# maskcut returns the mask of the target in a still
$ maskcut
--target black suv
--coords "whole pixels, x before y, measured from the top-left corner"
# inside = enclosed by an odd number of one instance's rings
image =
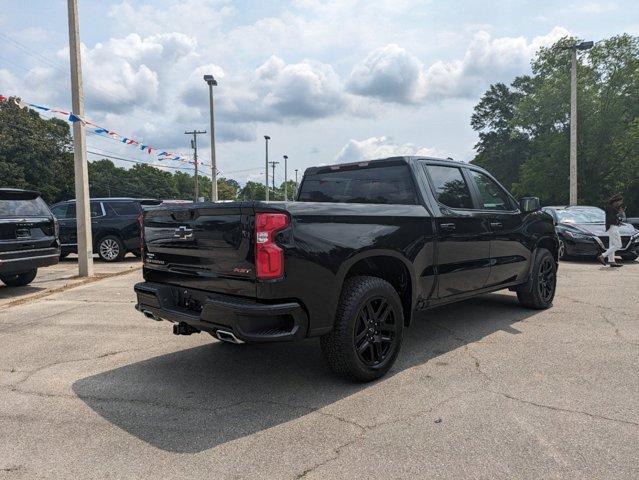
[[[0,193],[0,280],[8,286],[23,286],[28,284],[37,276],[37,268],[57,264],[60,252],[57,222],[47,205],[37,192],[25,190],[1,188]]]
[[[161,200],[151,199],[119,198],[95,198],[90,201],[93,245],[93,251],[98,254],[101,259],[108,262],[121,261],[128,251],[140,256],[140,218],[142,211],[142,205],[155,205],[160,204]],[[52,205],[51,210],[60,223],[61,259],[71,253],[77,253],[77,236],[76,207],[75,200],[71,200]]]

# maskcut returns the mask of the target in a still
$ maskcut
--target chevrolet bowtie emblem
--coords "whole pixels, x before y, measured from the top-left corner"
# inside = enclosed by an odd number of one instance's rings
[[[186,226],[181,226],[177,228],[176,228],[174,232],[174,238],[187,239],[192,237],[193,235],[193,229],[190,228]]]

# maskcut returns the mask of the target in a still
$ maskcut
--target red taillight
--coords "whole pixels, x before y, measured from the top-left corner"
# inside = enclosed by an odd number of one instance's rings
[[[143,213],[139,213],[137,217],[137,221],[140,229],[140,257],[143,258],[144,256],[144,218]]]
[[[255,258],[257,278],[263,280],[279,278],[284,275],[284,264],[283,251],[274,241],[274,236],[276,232],[286,227],[289,223],[289,219],[286,214],[276,213],[257,213],[255,221],[256,226],[255,247],[256,251]]]

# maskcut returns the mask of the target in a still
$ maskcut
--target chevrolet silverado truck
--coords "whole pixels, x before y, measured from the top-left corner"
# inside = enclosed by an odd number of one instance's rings
[[[37,192],[25,190],[6,188],[0,188],[0,279],[6,286],[15,287],[27,285],[35,279],[38,268],[53,265],[58,263],[60,252],[60,246],[58,236],[58,223],[45,202]]]
[[[233,343],[291,341],[318,336],[324,356],[332,371],[358,381],[371,381],[387,373],[399,354],[404,328],[409,327],[417,312],[501,289],[513,289],[524,307],[538,309],[550,308],[555,294],[558,259],[558,241],[551,216],[541,211],[538,198],[530,197],[517,201],[486,170],[456,161],[417,157],[396,157],[378,160],[309,168],[304,174],[295,202],[250,201],[157,206],[146,208],[142,220],[143,282],[136,285],[137,309],[150,319],[172,321],[175,335],[207,332],[221,340]]]

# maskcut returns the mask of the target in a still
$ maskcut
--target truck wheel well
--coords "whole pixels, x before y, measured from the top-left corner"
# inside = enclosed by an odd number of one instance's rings
[[[553,239],[549,238],[543,238],[537,243],[537,248],[544,248],[550,251],[554,258],[556,262],[559,260],[558,255],[558,244]]]
[[[394,287],[401,299],[404,313],[404,324],[408,326],[410,323],[412,312],[412,287],[410,273],[405,264],[400,260],[396,258],[388,256],[375,256],[361,259],[351,267],[347,273],[345,278],[362,275],[366,275],[380,278],[388,282]]]

